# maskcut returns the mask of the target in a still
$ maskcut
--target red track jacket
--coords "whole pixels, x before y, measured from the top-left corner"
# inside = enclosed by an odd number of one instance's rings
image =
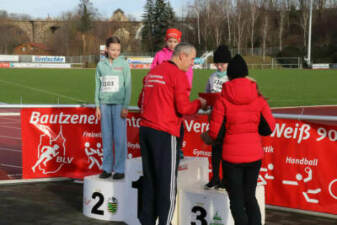
[[[184,71],[180,70],[173,62],[167,61],[152,69],[143,79],[143,87],[138,100],[138,105],[141,109],[141,120],[140,125],[167,132],[174,136],[179,137],[181,124],[183,115],[189,115],[197,113],[201,105],[200,100],[195,100],[190,103],[189,97],[190,87]]]

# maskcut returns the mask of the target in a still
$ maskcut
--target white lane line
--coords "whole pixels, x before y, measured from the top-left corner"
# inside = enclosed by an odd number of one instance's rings
[[[21,118],[19,117],[16,119],[15,119],[12,117],[11,117],[4,116],[0,118],[1,119],[3,119],[7,121],[19,121],[17,120]]]
[[[7,121],[1,122],[1,117],[0,119],[0,123],[1,125],[12,124],[16,124],[20,125],[21,124],[20,120],[12,121]]]
[[[56,177],[58,178],[42,178],[38,179],[34,178],[35,179],[25,179],[7,180],[1,180],[0,183],[0,187],[1,185],[10,184],[17,184],[32,183],[49,182],[66,181],[72,181],[72,179],[70,178],[60,177]]]
[[[0,123],[0,127],[8,129],[14,129],[21,130],[21,128],[8,126],[1,126],[2,124],[1,125]]]
[[[7,125],[12,125],[18,127],[22,126],[21,125],[20,123],[1,123],[0,121],[0,125],[9,126]]]
[[[11,178],[15,179],[18,178],[22,177],[22,173],[20,174],[8,174],[8,177]]]
[[[4,113],[0,113],[0,116],[9,117],[19,117],[20,115],[20,113],[18,112],[8,112]]]
[[[13,149],[4,147],[0,147],[0,151],[8,151],[17,152],[21,153],[22,151],[18,149]]]
[[[0,82],[7,84],[10,84],[11,85],[20,87],[31,90],[38,92],[44,93],[50,95],[58,96],[72,100],[78,101],[81,102],[85,102],[84,100],[78,99],[68,96],[64,95],[54,92],[47,91],[42,89],[35,88],[20,84],[6,81],[2,80],[0,80]]]
[[[22,166],[17,166],[8,164],[4,164],[0,163],[0,166],[9,167],[18,168],[22,168]]]
[[[337,108],[337,105],[310,105],[308,106],[293,106],[277,107],[270,107],[273,109],[286,109],[301,108],[315,108],[320,109],[321,107],[328,108]]]
[[[10,139],[21,140],[21,138],[13,137],[8,136],[4,136],[0,135],[0,138],[6,138]]]

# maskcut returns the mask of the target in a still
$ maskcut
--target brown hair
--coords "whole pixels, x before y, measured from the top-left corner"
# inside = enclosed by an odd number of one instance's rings
[[[120,39],[116,36],[112,36],[106,39],[106,47],[107,49],[110,45],[110,44],[114,43],[115,44],[121,44],[121,43]],[[108,53],[106,52],[105,51],[105,56],[108,57]]]

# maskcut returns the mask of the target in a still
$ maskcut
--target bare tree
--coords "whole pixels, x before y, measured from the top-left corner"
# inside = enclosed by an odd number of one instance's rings
[[[225,3],[225,8],[227,23],[228,39],[228,44],[231,45],[232,45],[231,32],[231,13],[230,13],[232,9],[233,8],[231,3],[233,2],[229,0],[225,0],[224,5]]]
[[[250,5],[250,35],[251,51],[251,55],[254,55],[254,49],[255,31],[255,25],[258,14],[258,4],[257,0],[251,0]]]
[[[80,2],[78,6],[78,17],[79,15],[78,29],[81,34],[83,46],[83,50],[82,48],[83,53],[87,53],[87,42],[86,38],[88,32],[89,33],[93,26],[92,24],[94,19],[97,14],[97,8],[96,10],[93,6],[93,3],[89,0],[80,0]]]
[[[266,51],[266,46],[268,34],[269,24],[269,17],[268,13],[265,12],[263,19],[262,32],[262,49],[263,61],[265,61]]]
[[[214,32],[214,36],[215,46],[219,46],[222,41],[222,35],[224,31],[224,19],[225,19],[223,15],[224,11],[224,0],[212,0],[209,2],[209,6],[208,6],[213,13],[210,15],[209,15],[211,23],[209,23],[210,26],[212,31]]]
[[[238,0],[237,3],[236,12],[236,16],[237,34],[237,45],[238,53],[241,53],[242,43],[243,38],[244,40],[243,33],[247,24],[247,18],[244,16],[247,14],[244,10],[248,7],[247,6],[244,1]]]
[[[283,47],[283,41],[284,25],[287,13],[286,2],[283,0],[279,0],[278,4],[279,14],[280,15],[279,18],[279,50],[282,51]]]
[[[29,39],[25,33],[19,28],[13,25],[9,24],[7,19],[0,19],[0,54],[11,54],[16,46],[17,46],[22,43],[30,41],[29,40]]]
[[[327,0],[314,0],[314,9],[315,7],[318,11],[318,18],[320,19],[322,18],[323,10],[326,8]]]
[[[307,35],[308,29],[309,11],[309,1],[305,0],[298,0],[299,2],[299,9],[301,14],[300,19],[300,25],[303,31],[303,46],[306,47],[307,45]]]

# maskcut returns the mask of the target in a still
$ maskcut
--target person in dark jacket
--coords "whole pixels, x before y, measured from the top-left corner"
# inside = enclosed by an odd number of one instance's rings
[[[210,128],[208,132],[203,134],[202,138],[207,144],[211,144],[217,137],[219,132],[225,129],[225,134],[222,149],[222,158],[224,162],[225,177],[227,184],[227,191],[229,196],[231,213],[234,219],[235,225],[261,225],[261,215],[258,203],[255,194],[258,176],[263,156],[263,151],[261,141],[261,135],[267,135],[271,134],[275,126],[275,122],[268,104],[262,95],[258,91],[256,83],[252,80],[245,77],[248,75],[248,68],[246,63],[240,55],[236,55],[230,62],[227,69],[227,74],[229,81],[223,84],[221,95],[217,100],[211,114]]]
[[[213,61],[217,69],[209,78],[206,88],[206,93],[221,93],[223,83],[228,82],[227,71],[228,64],[231,59],[231,54],[227,46],[221,44],[214,52],[213,57]],[[220,180],[219,172],[221,159],[222,149],[222,136],[218,136],[219,141],[212,145],[212,155],[211,159],[212,169],[213,175],[211,179],[208,183],[204,185],[204,189],[224,189],[226,185],[224,179]]]
[[[176,192],[176,182],[177,170],[179,159],[177,148],[177,137],[179,137],[182,120],[182,115],[191,115],[197,113],[199,109],[207,107],[205,99],[200,98],[190,102],[189,97],[190,87],[185,73],[193,64],[196,54],[196,50],[191,44],[181,43],[175,49],[170,61],[166,61],[152,69],[144,78],[143,83],[143,87],[138,102],[141,118],[139,135],[143,169],[142,196],[143,201],[141,203],[142,209],[140,213],[139,219],[142,225],[155,225],[158,217],[160,225],[167,225],[171,224],[175,206]]]

